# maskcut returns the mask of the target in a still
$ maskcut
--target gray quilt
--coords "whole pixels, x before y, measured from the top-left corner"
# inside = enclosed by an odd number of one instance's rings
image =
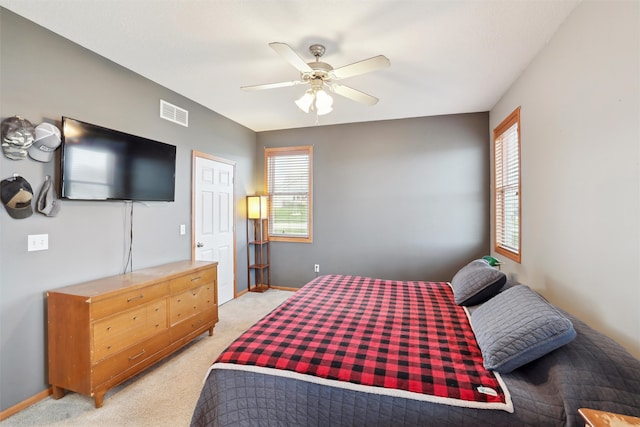
[[[572,342],[531,363],[502,376],[511,394],[515,410],[512,414],[499,410],[472,409],[359,392],[280,377],[241,371],[212,370],[203,388],[191,422],[192,426],[480,426],[585,426],[578,413],[579,408],[584,407],[636,416],[640,416],[640,362],[612,340],[598,333],[573,316],[567,315],[573,323],[578,335]]]

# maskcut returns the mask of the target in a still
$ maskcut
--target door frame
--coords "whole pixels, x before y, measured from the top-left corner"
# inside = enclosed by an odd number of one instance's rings
[[[201,158],[231,165],[233,169],[233,181],[232,185],[233,191],[233,255],[233,299],[237,298],[238,294],[237,289],[237,238],[236,234],[237,230],[236,224],[237,220],[236,203],[236,162],[196,150],[192,150],[191,197],[191,260],[195,260],[195,247],[196,243],[195,228],[195,197],[196,165],[196,159]]]

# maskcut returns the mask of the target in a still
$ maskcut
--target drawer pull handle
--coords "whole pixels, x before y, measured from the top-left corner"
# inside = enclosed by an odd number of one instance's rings
[[[130,356],[128,357],[129,361],[132,361],[140,357],[145,354],[145,350],[143,349],[139,354],[132,356]]]
[[[199,277],[192,278],[191,281],[196,281],[201,279],[201,276],[197,276]]]
[[[203,321],[201,318],[199,321],[193,324],[192,323],[192,327],[196,327],[203,323]]]
[[[133,320],[137,320],[137,316],[135,316],[131,319]]]
[[[106,328],[107,331],[111,331],[112,328],[110,326]]]
[[[127,300],[128,303],[138,299],[141,299],[145,297],[143,296],[145,295],[141,294],[140,295],[135,297],[129,298]]]

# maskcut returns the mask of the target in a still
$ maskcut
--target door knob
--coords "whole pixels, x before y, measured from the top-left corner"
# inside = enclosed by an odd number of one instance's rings
[[[197,242],[197,245],[195,245],[199,248],[204,247],[204,244],[201,242]]]

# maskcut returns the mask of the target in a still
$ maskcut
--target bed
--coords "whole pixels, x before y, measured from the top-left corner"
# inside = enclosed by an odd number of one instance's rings
[[[636,416],[640,415],[640,362],[609,338],[598,333],[579,320],[553,306],[525,285],[505,286],[505,275],[477,259],[459,271],[451,282],[405,282],[354,276],[328,275],[313,280],[235,340],[211,365],[192,418],[191,426],[359,426],[441,426],[488,425],[503,426],[584,425],[577,410],[584,407]]]

